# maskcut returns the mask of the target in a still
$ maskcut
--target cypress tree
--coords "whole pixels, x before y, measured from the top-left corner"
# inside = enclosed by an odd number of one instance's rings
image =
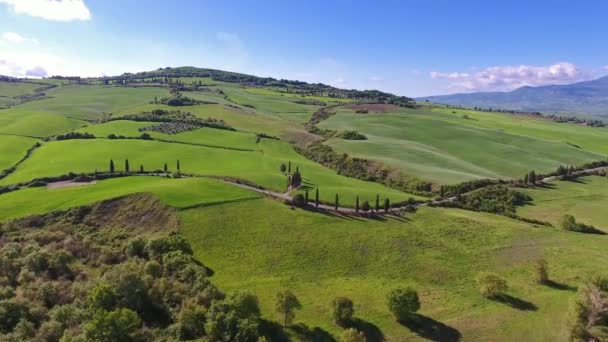
[[[375,211],[378,212],[380,208],[379,199],[379,194],[377,194],[376,198],[375,207]]]
[[[389,209],[390,205],[389,199],[387,197],[384,202],[384,209],[385,213],[387,213]]]
[[[534,185],[535,183],[536,185],[536,176],[535,171],[531,171],[529,174],[529,179],[530,183]]]
[[[315,199],[315,207],[318,208],[319,204],[319,192],[318,188],[316,188]]]
[[[180,162],[181,161],[177,160],[177,170],[178,172],[181,171],[180,166]]]
[[[168,167],[166,162],[164,165],[164,172],[167,173],[168,171]]]
[[[443,185],[441,185],[440,188],[440,197],[443,198],[445,194],[445,190]]]
[[[335,210],[338,211],[339,203],[339,198],[337,193],[336,192],[335,199]]]
[[[140,164],[140,173],[144,173],[144,169],[143,165]]]
[[[129,163],[128,159],[125,159],[125,172],[127,172],[128,174],[129,170]]]
[[[114,163],[112,159],[110,160],[109,171],[110,173],[114,173],[115,169],[114,167]]]
[[[527,174],[525,174],[523,180],[524,184],[528,184],[529,179],[529,175]]]
[[[305,193],[305,203],[308,204],[309,200],[308,188],[307,190],[306,188]]]
[[[288,161],[288,171],[286,172],[291,173],[291,161]]]
[[[355,209],[357,214],[359,211],[359,197],[357,194],[356,199],[356,204]]]

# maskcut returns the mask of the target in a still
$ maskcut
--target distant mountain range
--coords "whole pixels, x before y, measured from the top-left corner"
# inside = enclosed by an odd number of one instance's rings
[[[469,107],[477,107],[534,112],[565,114],[584,114],[600,116],[608,116],[608,76],[597,79],[565,85],[554,85],[534,87],[525,86],[509,92],[487,92],[465,93],[437,96],[422,97],[416,100],[420,101],[428,100],[432,102]]]

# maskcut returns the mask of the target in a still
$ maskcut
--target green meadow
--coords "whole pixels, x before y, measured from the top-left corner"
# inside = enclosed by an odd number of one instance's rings
[[[44,85],[26,82],[10,82],[0,81],[0,97],[14,97],[34,93],[34,90]]]
[[[327,143],[338,151],[365,158],[373,159],[402,170],[407,174],[417,175],[421,178],[443,184],[455,183],[478,178],[519,178],[530,170],[544,172],[553,171],[559,164],[578,165],[591,161],[605,159],[603,154],[575,147],[564,142],[512,132],[499,128],[487,128],[472,124],[476,119],[455,119],[421,110],[403,110],[393,113],[378,113],[358,114],[351,110],[341,109],[337,114],[318,125],[323,128],[342,130],[356,130],[367,136],[367,140],[348,140],[333,138]],[[608,138],[608,131],[602,133],[604,138]]]
[[[518,214],[527,217],[547,221],[558,227],[562,216],[566,214],[573,215],[579,221],[586,224],[592,225],[604,231],[608,231],[608,211],[605,209],[608,204],[608,178],[596,176],[589,176],[579,178],[573,181],[553,181],[540,188],[528,189],[524,191],[534,199],[531,204],[518,209]]]
[[[62,115],[37,111],[26,110],[22,109],[22,105],[8,109],[0,110],[0,133],[5,134],[11,134],[38,137],[40,138],[65,132],[88,125],[87,122],[66,117]]]
[[[0,134],[0,171],[8,168],[14,165],[25,156],[27,150],[33,146],[38,140],[33,138],[18,136],[6,135]]]
[[[386,339],[390,341],[426,339],[437,340],[481,340],[505,341],[524,340],[566,341],[568,334],[564,324],[573,290],[592,270],[608,266],[608,258],[605,254],[606,238],[560,231],[556,229],[536,227],[500,216],[452,209],[421,208],[416,214],[375,220],[318,214],[289,208],[268,199],[257,200],[181,211],[181,233],[190,240],[199,259],[216,271],[213,280],[225,289],[251,289],[259,296],[265,318],[280,320],[273,310],[275,292],[288,287],[297,294],[304,307],[297,315],[296,323],[337,336],[342,329],[331,322],[329,303],[335,296],[347,296],[354,301],[358,324],[372,341]],[[409,327],[395,322],[385,304],[385,295],[393,287],[413,285],[421,292],[423,326]],[[485,299],[479,295],[475,282],[476,272],[492,270],[508,280],[511,302],[499,302]],[[532,264],[538,257],[544,257],[550,265],[550,278],[563,286],[559,288],[538,285],[534,282]]]

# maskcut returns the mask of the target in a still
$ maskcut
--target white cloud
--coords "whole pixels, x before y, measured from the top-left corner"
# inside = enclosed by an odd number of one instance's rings
[[[446,73],[434,71],[430,73],[432,79],[448,80],[448,89],[454,91],[509,91],[524,86],[539,86],[553,84],[565,84],[574,82],[589,78],[589,74],[583,71],[574,64],[566,62],[560,62],[545,66],[533,66],[529,65],[509,66],[494,66],[478,71],[469,73],[465,72],[464,73],[458,72]]]
[[[83,0],[0,0],[0,3],[4,3],[16,13],[20,14],[24,14],[49,20],[62,21],[69,21],[78,20],[85,21],[91,19],[91,13]]]
[[[373,76],[369,77],[369,80],[375,82],[383,81],[382,80],[382,78],[378,76]]]
[[[2,36],[4,40],[14,43],[20,43],[24,41],[26,39],[25,38],[18,34],[14,32],[4,32]]]

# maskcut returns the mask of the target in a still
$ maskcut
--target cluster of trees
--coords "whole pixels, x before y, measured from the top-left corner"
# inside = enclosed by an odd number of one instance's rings
[[[135,139],[150,140],[154,140],[152,136],[150,134],[146,133],[142,133],[140,136],[136,137],[129,137],[122,135],[117,135],[113,133],[112,133],[107,136],[107,139],[113,140],[118,139]]]
[[[63,141],[61,140],[80,139],[93,139],[96,137],[92,134],[88,133],[72,132],[68,132],[68,133],[57,135],[54,140]]]
[[[138,114],[129,114],[121,117],[109,119],[112,120],[123,120],[153,122],[174,123],[177,125],[188,125],[184,127],[194,126],[198,128],[207,127],[235,131],[235,129],[226,123],[224,120],[212,118],[201,118],[189,112],[178,111],[155,110],[147,112],[142,112]]]
[[[368,138],[363,134],[362,134],[355,130],[348,130],[340,132],[335,136],[346,140],[365,140]]]
[[[307,158],[321,164],[334,170],[339,174],[348,177],[381,183],[387,186],[404,191],[424,195],[429,195],[432,190],[432,184],[414,177],[409,177],[397,172],[393,172],[379,164],[366,159],[354,158],[346,154],[339,154],[330,147],[321,143],[314,143],[303,146],[295,146],[296,151]]]
[[[535,171],[533,170],[526,174],[525,174],[522,180],[525,185],[528,185],[535,186],[539,178]],[[539,177],[542,178],[542,177],[543,176]]]
[[[117,172],[114,161],[110,158],[109,165],[109,173],[113,174],[113,173]],[[128,159],[125,159],[124,166],[124,173],[128,173],[132,172]],[[181,167],[180,162],[178,159],[176,162],[176,176],[181,176]],[[167,163],[164,163],[163,171],[161,172],[168,173],[169,171]],[[144,173],[145,171],[143,165],[140,165],[138,173]],[[154,172],[160,172],[162,171],[158,170]]]
[[[592,234],[605,234],[604,232],[591,225],[587,225],[583,223],[577,222],[574,216],[568,214],[564,214],[562,218],[560,224],[562,229],[576,232]]]
[[[590,278],[585,285],[579,288],[575,298],[571,305],[569,315],[569,323],[571,339],[577,341],[604,341],[608,340],[608,277],[597,275]]]
[[[511,216],[515,216],[516,207],[524,205],[533,199],[530,196],[521,192],[513,190],[501,184],[490,185],[464,195],[457,194],[454,200],[433,204],[436,205],[454,207],[458,207],[469,210],[487,212]]]

